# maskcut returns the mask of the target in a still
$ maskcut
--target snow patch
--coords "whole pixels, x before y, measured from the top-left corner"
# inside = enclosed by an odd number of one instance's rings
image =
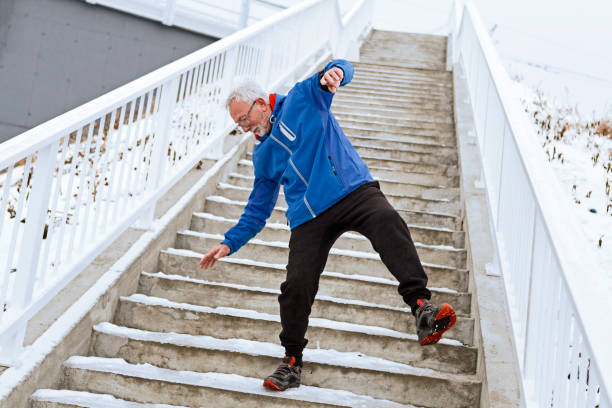
[[[230,391],[262,395],[275,398],[281,398],[333,404],[338,405],[339,401],[345,406],[366,408],[373,407],[411,407],[392,402],[379,400],[345,391],[327,389],[303,385],[297,388],[286,390],[282,394],[265,389],[262,385],[261,379],[240,376],[233,374],[211,373],[200,373],[189,371],[178,371],[156,367],[149,364],[130,364],[122,359],[111,359],[95,357],[72,357],[64,364],[73,368],[112,373],[128,376],[146,378],[154,380],[198,386],[215,388]]]

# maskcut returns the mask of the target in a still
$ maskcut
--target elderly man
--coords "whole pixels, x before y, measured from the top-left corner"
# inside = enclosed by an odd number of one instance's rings
[[[320,72],[294,86],[287,95],[265,94],[256,84],[245,84],[228,95],[227,104],[231,117],[245,132],[252,131],[259,142],[253,152],[255,182],[246,207],[237,225],[228,230],[222,243],[205,254],[200,263],[201,268],[211,268],[218,259],[237,251],[263,228],[274,207],[282,184],[288,208],[286,215],[291,229],[286,281],[282,283],[279,298],[282,330],[279,339],[287,352],[277,370],[263,382],[265,387],[278,390],[299,386],[308,319],[329,252],[336,239],[346,231],[357,231],[368,238],[386,266],[399,282],[398,291],[415,315],[420,345],[435,344],[456,321],[455,311],[448,303],[437,308],[428,301],[432,295],[426,287],[428,280],[419,259],[406,224],[388,202],[369,170],[343,132],[330,110],[333,97],[338,88],[349,83],[353,76],[353,66],[346,60],[333,60]]]

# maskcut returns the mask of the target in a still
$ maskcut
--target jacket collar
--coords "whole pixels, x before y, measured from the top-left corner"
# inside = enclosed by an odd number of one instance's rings
[[[270,116],[269,120],[272,125],[271,129],[272,129],[277,118],[279,114],[282,109],[282,106],[286,97],[285,95],[275,94],[270,94],[269,97],[270,106],[271,106],[273,110]],[[260,143],[267,139],[271,132],[271,131],[263,135],[254,135]]]

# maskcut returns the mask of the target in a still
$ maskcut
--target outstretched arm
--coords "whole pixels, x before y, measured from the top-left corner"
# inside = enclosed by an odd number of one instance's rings
[[[235,252],[259,232],[264,226],[272,211],[277,200],[280,186],[279,183],[271,180],[256,177],[254,186],[244,211],[237,224],[226,232],[224,241],[219,245],[208,252],[204,255],[200,262],[200,267],[206,269],[214,266],[217,260]]]

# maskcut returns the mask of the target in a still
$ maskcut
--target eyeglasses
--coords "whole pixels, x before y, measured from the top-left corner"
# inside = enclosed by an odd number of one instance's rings
[[[254,100],[250,108],[246,114],[240,118],[238,118],[237,123],[240,124],[245,124],[249,123],[248,121],[248,117],[252,110],[256,102]]]

